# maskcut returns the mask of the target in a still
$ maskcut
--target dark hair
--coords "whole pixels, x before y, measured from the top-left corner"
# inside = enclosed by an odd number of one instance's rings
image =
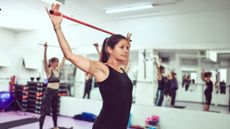
[[[159,67],[160,71],[164,70],[166,68],[164,66],[160,65]]]
[[[171,73],[172,76],[175,76],[176,74],[173,70]]]
[[[51,57],[53,58],[49,59],[48,67],[52,66],[51,65],[51,63],[56,62],[60,61],[59,60],[59,59],[55,57]]]
[[[122,35],[118,34],[115,34],[111,36],[106,38],[103,43],[101,52],[100,57],[100,61],[104,63],[108,61],[109,57],[109,53],[107,51],[107,47],[109,47],[113,49],[114,49],[115,45],[120,41],[123,39],[127,40],[127,38]]]
[[[204,77],[211,77],[212,75],[212,73],[210,72],[205,72],[204,75]]]

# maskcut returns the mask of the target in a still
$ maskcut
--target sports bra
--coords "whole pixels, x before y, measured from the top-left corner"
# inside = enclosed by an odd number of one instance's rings
[[[55,75],[52,69],[51,71],[51,75],[48,79],[48,83],[51,83],[60,82],[60,75],[58,73],[58,77],[56,76]]]

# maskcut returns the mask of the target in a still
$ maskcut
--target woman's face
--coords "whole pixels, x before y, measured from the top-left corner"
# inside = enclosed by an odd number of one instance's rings
[[[207,83],[208,81],[209,83],[211,76],[207,77],[204,77],[204,79]]]
[[[172,77],[175,78],[176,78],[176,74],[172,74]]]
[[[165,73],[165,69],[164,68],[160,70],[161,73]]]
[[[127,40],[123,39],[121,40],[115,45],[114,49],[108,48],[108,52],[110,53],[110,57],[112,57],[116,59],[118,61],[123,63],[127,63],[129,59],[130,45],[130,44]]]
[[[51,67],[56,68],[58,66],[59,62],[58,61],[54,61],[52,62],[51,63]]]

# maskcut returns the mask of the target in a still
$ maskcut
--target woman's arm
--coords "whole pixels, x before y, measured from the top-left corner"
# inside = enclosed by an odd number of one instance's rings
[[[61,62],[58,67],[59,72],[63,67],[65,63],[65,58],[63,57]]]
[[[168,75],[168,79],[171,80],[173,79],[173,76],[171,71]]]
[[[160,67],[159,69],[160,65],[157,63],[157,59],[155,57],[154,59],[154,64],[156,68],[157,72],[157,80],[162,80],[162,73],[160,71]]]
[[[43,60],[44,65],[44,69],[47,76],[47,78],[50,74],[50,73],[47,60],[47,41],[44,45],[44,62]]]
[[[100,44],[97,43],[93,44],[95,47],[99,57],[100,57],[100,54],[99,45]]]
[[[205,81],[204,76],[205,71],[206,70],[202,69],[201,76],[201,80],[204,81]]]
[[[50,18],[54,28],[58,41],[59,44],[63,53],[64,57],[76,66],[83,71],[91,74],[95,76],[98,82],[99,81],[103,80],[107,77],[108,73],[108,68],[102,63],[98,61],[92,61],[82,56],[73,54],[73,53],[61,29],[61,24],[63,16],[62,15],[58,16],[53,15],[49,14],[47,7],[46,9],[48,14]],[[54,5],[53,3],[51,9],[54,11],[59,12],[60,5],[56,3]]]

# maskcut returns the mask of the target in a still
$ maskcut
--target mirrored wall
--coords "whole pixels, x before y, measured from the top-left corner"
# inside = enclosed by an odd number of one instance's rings
[[[206,71],[210,71],[212,75],[211,79],[214,85],[213,86],[212,98],[210,111],[222,113],[228,113],[229,99],[230,70],[230,50],[185,50],[169,49],[171,50],[163,49],[142,49],[140,50],[135,50],[131,51],[130,55],[129,66],[128,74],[133,83],[133,103],[142,105],[157,106],[156,101],[157,97],[158,85],[157,75],[158,71],[156,65],[157,64],[163,66],[165,69],[164,76],[168,77],[169,73],[173,72],[177,74],[176,75],[178,86],[176,90],[175,105],[174,103],[173,107],[171,103],[172,99],[169,92],[164,94],[162,104],[159,106],[163,107],[178,108],[193,110],[198,110],[202,111],[205,100],[204,91],[206,87],[204,82],[202,81],[201,76],[202,70]],[[91,85],[87,87],[87,83],[88,78],[83,72],[78,69],[75,76],[75,83],[71,89],[71,96],[84,99],[88,99],[101,100],[101,96],[97,85],[94,78],[92,78]],[[98,54],[90,54],[85,56],[93,60],[98,60]]]

